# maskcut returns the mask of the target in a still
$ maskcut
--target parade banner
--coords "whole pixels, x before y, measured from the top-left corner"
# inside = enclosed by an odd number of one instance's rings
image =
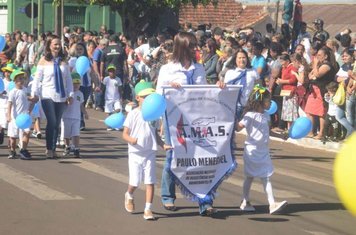
[[[233,155],[232,146],[235,124],[235,116],[238,93],[241,86],[232,85],[222,89],[214,85],[190,85],[177,89],[169,87],[164,87],[164,93],[167,103],[167,107],[165,115],[166,127],[168,126],[170,140],[173,150],[168,154],[167,159],[170,164],[170,172],[175,177],[175,181],[185,196],[193,200],[203,200],[209,197],[214,198],[216,190],[223,180],[229,176],[236,169],[237,164]]]

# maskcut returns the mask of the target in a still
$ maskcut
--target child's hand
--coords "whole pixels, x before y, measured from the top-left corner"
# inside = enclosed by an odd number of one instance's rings
[[[70,105],[73,103],[73,97],[68,97],[67,100],[67,104]]]
[[[173,149],[173,147],[169,145],[164,144],[163,147],[164,150],[166,151],[172,149]]]
[[[96,87],[95,90],[97,92],[101,92],[101,91],[100,87]]]
[[[137,143],[137,138],[133,138],[133,140],[129,143],[132,145],[136,145]]]

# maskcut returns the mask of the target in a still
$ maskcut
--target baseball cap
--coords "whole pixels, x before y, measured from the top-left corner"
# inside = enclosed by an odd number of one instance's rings
[[[135,88],[135,92],[137,96],[146,96],[155,92],[155,90],[151,82],[147,82],[143,80],[140,81],[140,82],[136,84]]]
[[[18,69],[17,70],[13,70],[13,71],[10,76],[11,80],[15,81],[17,77],[21,75],[25,75],[25,72],[21,71],[23,70]]]
[[[79,74],[75,72],[73,73],[71,73],[72,81],[73,84],[81,84],[81,78]]]
[[[7,64],[6,65],[6,66],[2,68],[1,69],[2,72],[8,71],[6,72],[11,72],[15,69],[15,65],[11,63]]]
[[[116,72],[116,66],[112,64],[109,64],[106,70],[109,71],[111,69],[115,70]]]

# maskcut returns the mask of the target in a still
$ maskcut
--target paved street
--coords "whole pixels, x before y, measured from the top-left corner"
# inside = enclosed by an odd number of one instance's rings
[[[168,234],[172,235],[183,234],[242,234],[289,234],[312,234],[316,235],[337,234],[356,234],[356,220],[342,206],[333,187],[332,172],[335,153],[321,150],[315,150],[279,141],[272,141],[271,146],[275,171],[272,181],[275,197],[279,200],[287,200],[289,204],[281,215],[268,215],[267,200],[260,181],[256,180],[251,189],[251,199],[257,210],[256,213],[242,213],[238,208],[241,199],[243,178],[242,143],[245,135],[237,134],[238,146],[236,153],[239,165],[236,172],[218,188],[219,195],[214,204],[219,212],[212,218],[199,216],[197,204],[188,201],[179,196],[177,203],[178,210],[174,212],[164,211],[159,199],[160,178],[164,160],[163,151],[157,159],[157,183],[153,207],[157,221],[145,221],[142,217],[144,205],[144,192],[138,189],[135,194],[136,214],[128,214],[124,208],[124,194],[128,183],[127,146],[122,140],[120,131],[107,132],[103,120],[106,114],[89,110],[90,119],[87,123],[88,129],[82,133],[82,159],[45,160],[44,155],[44,140],[31,139],[29,148],[35,158],[30,161],[7,159],[8,151],[5,144],[0,147],[0,234],[9,235],[31,234],[38,235],[46,234],[57,235],[86,234],[90,235],[105,234]]]

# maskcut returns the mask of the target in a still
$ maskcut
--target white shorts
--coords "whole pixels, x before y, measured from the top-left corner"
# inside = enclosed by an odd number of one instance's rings
[[[113,100],[105,100],[105,113],[112,113],[116,111],[120,111],[122,110],[122,106],[120,102],[121,101],[115,100],[117,101]]]
[[[70,138],[76,136],[80,136],[80,119],[64,118],[62,118],[61,121],[61,126],[63,129],[63,137],[66,138]]]
[[[154,150],[153,152],[149,152],[143,156],[141,156],[135,153],[129,153],[128,166],[129,164],[129,185],[136,187],[138,187],[142,180],[144,184],[155,184],[156,182],[156,176],[155,163],[156,153]]]
[[[7,120],[7,109],[0,109],[0,127],[4,128],[6,129],[8,125]]]
[[[24,132],[27,133],[31,132],[29,128],[23,130],[18,128],[16,124],[14,118],[8,125],[8,129],[7,133],[8,137],[15,138],[19,138],[19,134],[20,135],[22,136]]]

